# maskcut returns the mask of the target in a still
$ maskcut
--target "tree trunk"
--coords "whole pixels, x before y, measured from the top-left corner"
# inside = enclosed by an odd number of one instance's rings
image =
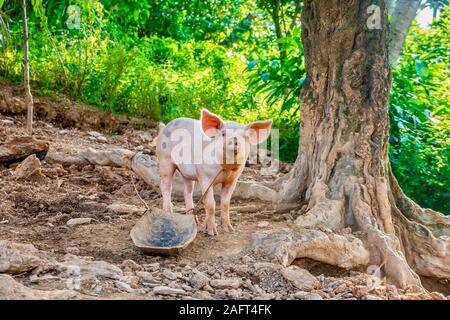
[[[410,28],[420,6],[421,0],[396,0],[395,8],[392,12],[392,22],[390,28],[388,43],[389,51],[389,63],[393,69],[395,67],[403,47]]]
[[[272,17],[274,23],[278,46],[280,57],[280,62],[282,63],[286,60],[287,54],[285,49],[284,48],[284,44],[280,42],[284,37],[281,24],[280,17],[280,13],[282,9],[281,4],[279,0],[275,0],[275,2]]]
[[[420,279],[410,266],[422,275],[450,277],[450,255],[446,247],[450,242],[450,228],[449,219],[435,212],[421,209],[403,194],[391,172],[388,157],[389,120],[387,106],[391,81],[387,49],[387,18],[384,0],[351,0],[344,5],[338,0],[305,0],[302,16],[302,36],[307,76],[302,92],[299,156],[287,180],[282,185],[280,195],[283,202],[298,202],[303,206],[296,221],[297,226],[310,228],[325,227],[334,230],[349,228],[362,239],[370,253],[370,263],[382,266],[388,279],[397,286],[420,285]],[[367,20],[380,18],[380,28],[368,28]],[[376,11],[367,9],[372,5],[378,6],[380,15],[376,16]]]
[[[27,107],[27,129],[30,135],[32,133],[33,121],[33,99],[30,88],[29,71],[29,60],[28,37],[28,28],[27,23],[26,4],[26,0],[22,0],[21,4],[22,8],[22,23],[24,35],[23,37],[24,47],[24,79],[25,99],[25,103]]]

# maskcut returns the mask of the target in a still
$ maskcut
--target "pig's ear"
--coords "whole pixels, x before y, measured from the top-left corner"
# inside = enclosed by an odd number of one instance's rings
[[[224,122],[221,118],[205,109],[202,109],[201,113],[201,117],[200,121],[201,121],[202,130],[205,134],[207,136],[211,138],[217,135],[220,129],[224,126]]]
[[[270,133],[271,128],[272,124],[272,120],[266,120],[264,121],[260,121],[254,122],[248,125],[247,126],[246,128],[250,143],[254,145],[258,144],[262,142],[267,139]]]

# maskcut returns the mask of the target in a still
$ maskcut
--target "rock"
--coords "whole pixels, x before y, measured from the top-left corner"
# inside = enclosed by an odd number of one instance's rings
[[[240,289],[231,289],[227,290],[227,296],[232,299],[240,299],[242,295],[242,290]]]
[[[193,288],[197,290],[201,289],[210,282],[208,276],[202,272],[197,270],[194,270],[193,274],[190,279],[190,283]]]
[[[35,154],[33,154],[29,156],[18,165],[13,174],[16,179],[28,179],[34,177],[42,177],[41,163],[39,159],[37,158]]]
[[[0,119],[0,124],[3,125],[14,125],[14,121],[5,119],[1,120]]]
[[[352,290],[353,295],[357,297],[357,298],[361,298],[369,294],[369,288],[367,286],[363,286],[357,285],[359,286],[355,286]]]
[[[146,271],[156,271],[160,269],[160,263],[156,262],[157,263],[145,264],[143,266]]]
[[[162,273],[162,275],[166,278],[170,280],[176,280],[178,278],[176,274],[170,270],[168,269],[164,269]]]
[[[124,282],[120,281],[114,281],[114,284],[119,290],[124,291],[129,293],[133,293],[136,291],[130,285]]]
[[[264,228],[268,226],[269,226],[269,222],[265,221],[261,221],[263,222],[260,222],[256,225],[260,228]]]
[[[186,294],[185,290],[181,289],[172,288],[167,286],[159,286],[153,288],[153,293],[156,295],[182,295]]]
[[[122,261],[121,267],[125,270],[124,271],[128,272],[133,271],[139,271],[143,269],[143,267],[138,264],[133,260],[129,259]]]
[[[215,279],[210,281],[210,286],[217,289],[235,289],[239,288],[241,284],[241,280],[238,278],[231,278],[227,279]]]
[[[23,244],[11,242],[7,240],[0,240],[0,273],[9,273],[13,274],[25,272],[32,270],[45,264],[46,263],[45,259],[41,258],[37,249],[33,245],[29,244]]]
[[[378,296],[372,295],[368,294],[370,295],[366,295],[365,298],[367,300],[384,300],[383,298]]]
[[[142,141],[140,142],[146,143],[150,142],[152,140],[152,136],[146,131],[140,131],[136,133],[136,136]]]
[[[25,159],[30,155],[35,154],[39,160],[43,160],[47,153],[49,149],[49,144],[47,141],[39,140],[28,136],[23,137],[19,137],[13,138],[9,140],[5,143],[0,145],[0,162],[8,165],[12,163],[20,162]]]
[[[297,288],[301,290],[311,290],[319,285],[319,280],[308,271],[304,269],[300,268],[296,266],[291,266],[282,269],[281,272],[284,278],[289,281]]]
[[[296,299],[307,300],[322,300],[322,296],[316,293],[312,293],[301,291],[298,292],[294,294],[294,296]]]
[[[201,290],[196,292],[195,291],[194,296],[195,298],[205,300],[211,300],[212,298],[211,294],[210,293],[206,291]]]
[[[234,194],[237,197],[243,199],[254,199],[256,198],[264,201],[273,202],[271,203],[277,202],[279,197],[278,192],[274,190],[265,186],[254,182],[248,181],[238,181]]]
[[[264,270],[264,269],[268,270],[277,271],[281,269],[282,269],[282,267],[281,265],[268,262],[257,262],[253,265],[256,270]]]
[[[57,269],[65,275],[70,277],[74,275],[81,276],[86,276],[101,277],[119,280],[123,277],[123,273],[120,268],[104,261],[91,261],[85,260],[75,255],[67,254],[65,258],[64,262],[57,264]]]
[[[90,224],[92,222],[92,218],[74,218],[67,221],[66,225],[70,227],[77,226],[77,225]]]
[[[77,292],[70,290],[50,290],[48,291],[32,289],[27,287],[20,283],[10,276],[5,274],[0,274],[0,300],[66,300],[75,298],[79,295]]]
[[[100,136],[96,138],[97,141],[101,143],[105,143],[107,142],[107,138],[103,136]]]
[[[261,295],[260,295],[253,298],[253,300],[271,300],[275,298],[275,295],[266,293]]]
[[[107,207],[109,211],[113,212],[113,213],[121,215],[142,213],[146,210],[143,208],[133,205],[126,204],[119,202],[115,202]]]
[[[124,282],[131,286],[133,288],[138,288],[139,286],[140,279],[139,277],[132,274],[127,274],[122,277],[121,277],[120,281]]]
[[[88,134],[87,135],[91,136],[95,138],[101,137],[102,135],[101,133],[94,131],[90,131],[86,133]]]
[[[150,272],[142,271],[137,271],[136,274],[142,281],[143,282],[148,282],[150,283],[154,281],[154,277],[153,276]]]

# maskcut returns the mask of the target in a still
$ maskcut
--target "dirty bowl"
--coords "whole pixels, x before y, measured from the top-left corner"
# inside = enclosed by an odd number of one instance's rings
[[[131,230],[130,235],[135,245],[143,252],[148,254],[171,255],[177,254],[191,243],[197,235],[197,225],[193,215],[185,215],[174,213],[171,214],[152,207],[151,211],[144,215]]]

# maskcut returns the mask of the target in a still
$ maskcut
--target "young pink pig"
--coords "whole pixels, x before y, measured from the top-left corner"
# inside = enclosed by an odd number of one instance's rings
[[[234,231],[230,221],[229,213],[231,196],[236,186],[237,180],[243,170],[250,151],[250,144],[256,145],[262,142],[269,136],[272,123],[270,120],[256,122],[245,125],[234,122],[225,122],[218,116],[202,108],[200,121],[187,118],[180,118],[173,120],[166,125],[158,136],[156,153],[159,159],[160,175],[161,179],[160,186],[163,198],[163,211],[172,212],[171,193],[174,172],[178,169],[183,177],[184,185],[184,198],[187,210],[194,207],[193,192],[195,181],[200,183],[206,213],[205,224],[205,231],[210,235],[217,234],[215,219],[215,202],[213,190],[214,186],[221,185],[221,224],[224,231],[229,232]]]

